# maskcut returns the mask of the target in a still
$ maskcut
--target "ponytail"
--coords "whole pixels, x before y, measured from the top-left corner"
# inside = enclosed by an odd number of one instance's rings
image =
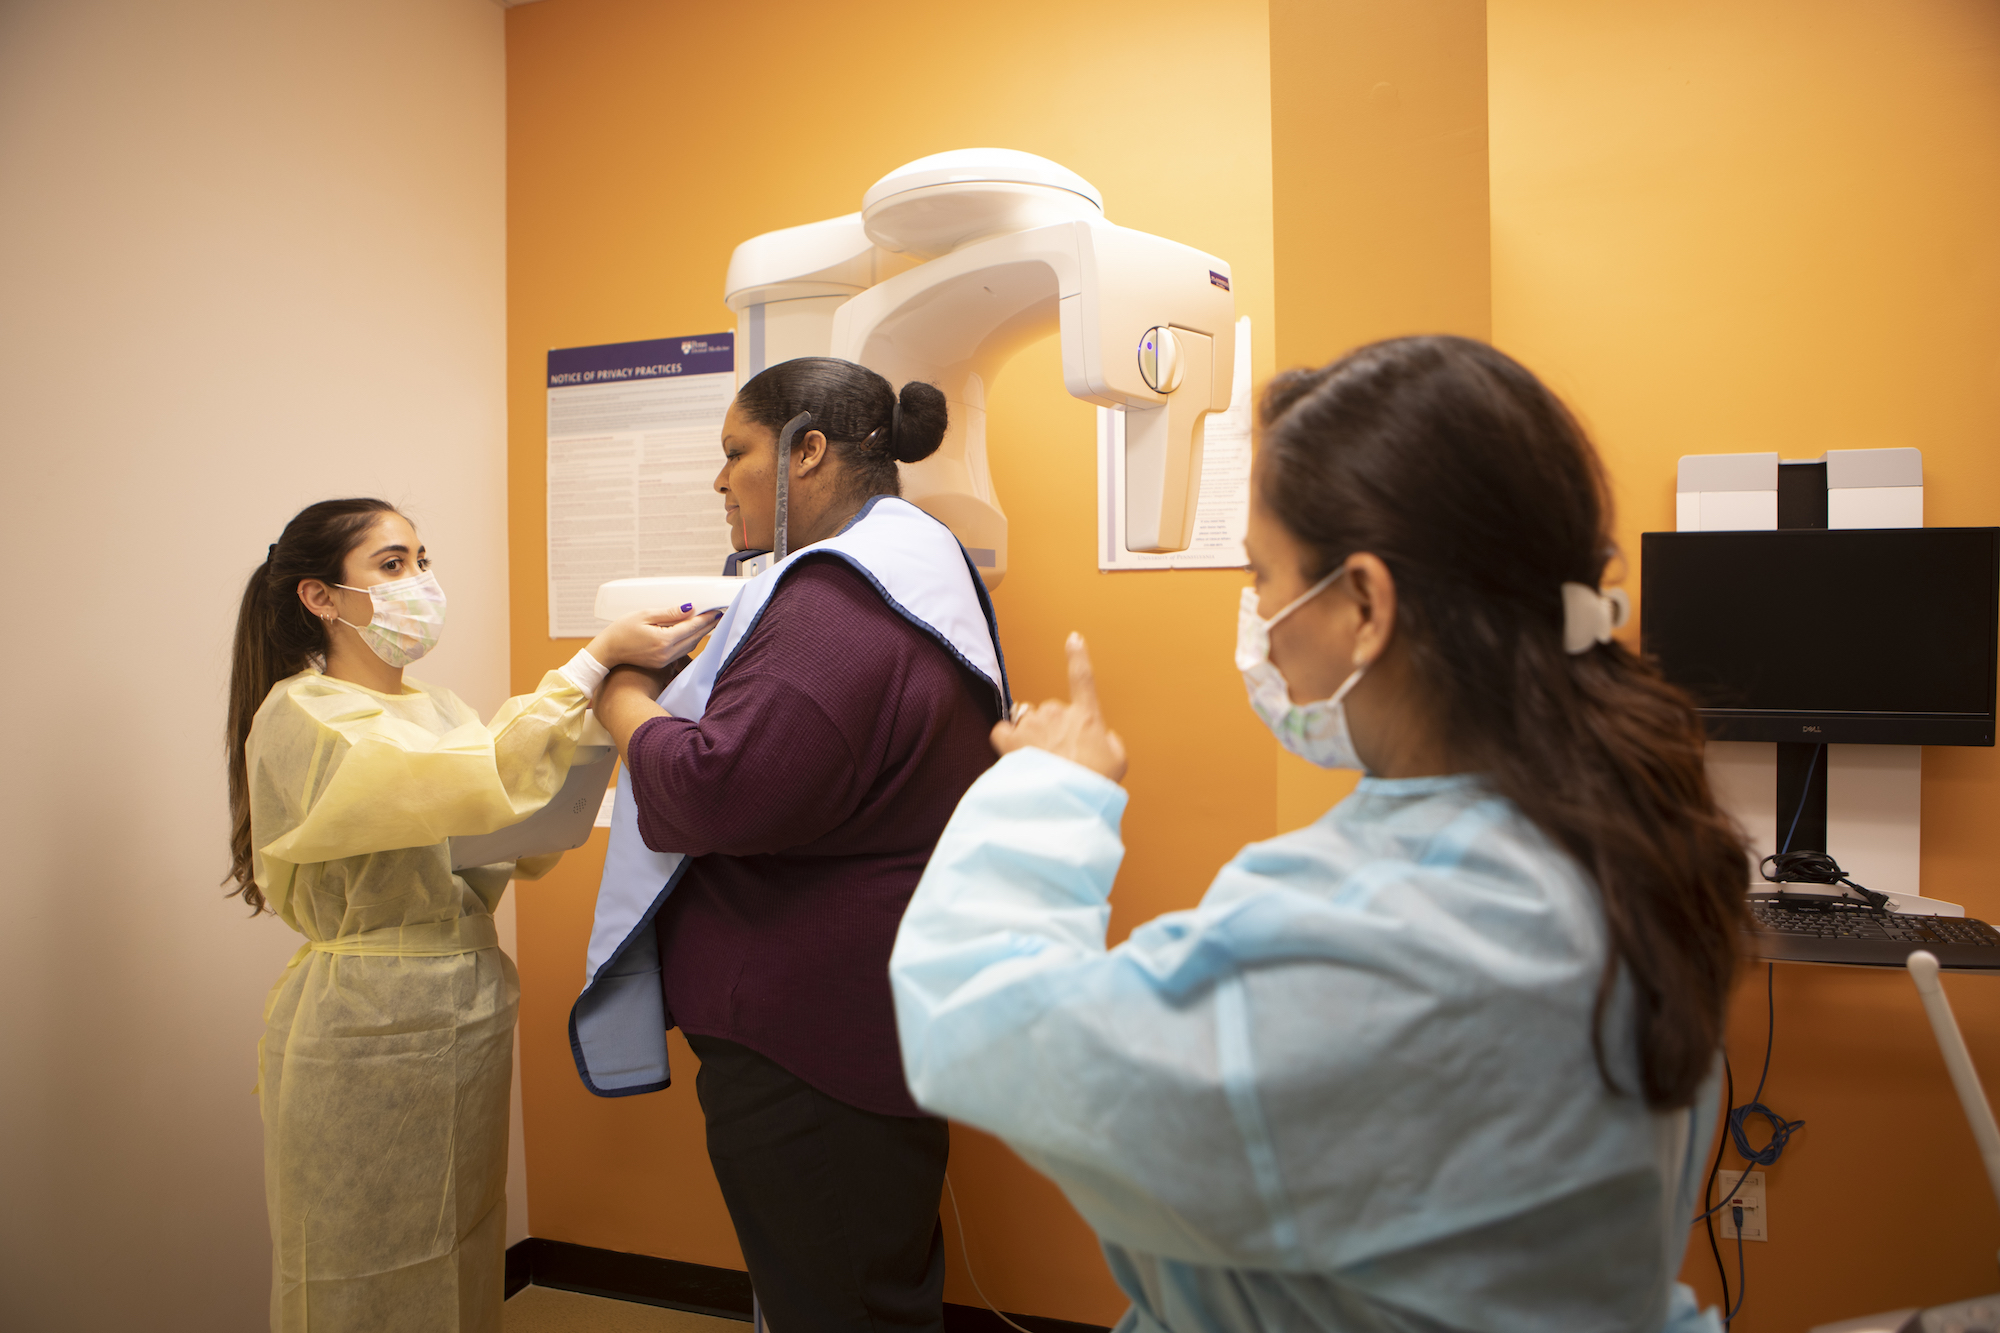
[[[306,610],[297,593],[298,583],[309,578],[331,583],[342,580],[345,558],[383,514],[399,512],[385,502],[368,498],[326,501],[308,507],[291,520],[248,581],[241,598],[233,646],[225,739],[231,821],[230,845],[229,896],[240,896],[255,914],[268,906],[255,878],[247,757],[248,738],[255,716],[275,685],[305,669],[315,657],[323,659],[328,645],[324,626]]]
[[[1316,578],[1357,552],[1373,552],[1389,567],[1398,591],[1398,636],[1441,729],[1488,785],[1576,861],[1599,891],[1609,947],[1595,1002],[1591,1042],[1601,1075],[1615,1088],[1603,1031],[1621,980],[1629,986],[1642,1096],[1655,1109],[1688,1107],[1714,1065],[1745,919],[1746,855],[1742,832],[1716,804],[1703,763],[1703,732],[1691,701],[1615,639],[1571,654],[1564,644],[1564,583],[1598,588],[1611,557],[1608,491],[1596,453],[1568,410],[1525,368],[1487,345],[1460,338],[1422,336],[1366,345],[1321,370],[1288,372],[1266,388],[1259,497],[1317,561]]]
[[[1704,733],[1689,699],[1615,640],[1571,659],[1568,670],[1520,690],[1505,747],[1489,744],[1485,767],[1495,788],[1580,863],[1599,886],[1611,952],[1596,997],[1593,1043],[1600,1070],[1607,1067],[1602,1028],[1621,968],[1630,981],[1645,1097],[1655,1107],[1686,1106],[1711,1070],[1723,1035],[1727,995],[1738,964],[1738,937],[1747,916],[1744,835],[1714,801],[1704,762]]]

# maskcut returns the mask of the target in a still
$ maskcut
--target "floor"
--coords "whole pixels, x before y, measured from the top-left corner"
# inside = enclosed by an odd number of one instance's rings
[[[748,1333],[748,1323],[530,1285],[520,1291],[503,1306],[503,1333]]]

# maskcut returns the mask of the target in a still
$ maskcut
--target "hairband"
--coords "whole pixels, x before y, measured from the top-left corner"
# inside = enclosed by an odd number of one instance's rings
[[[1585,652],[1597,645],[1610,642],[1614,630],[1626,624],[1630,617],[1630,598],[1623,589],[1614,588],[1607,594],[1581,583],[1566,582],[1561,585],[1564,613],[1563,644],[1566,652],[1574,656]]]

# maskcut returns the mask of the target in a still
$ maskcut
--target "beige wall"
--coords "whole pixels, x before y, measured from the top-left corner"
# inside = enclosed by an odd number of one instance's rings
[[[0,657],[0,843],[7,867],[0,932],[0,1326],[28,1330],[251,1330],[264,1326],[268,1265],[253,1057],[263,997],[298,941],[276,920],[249,921],[219,894],[226,831],[221,741],[227,646],[240,587],[291,512],[329,494],[377,493],[407,505],[435,552],[452,602],[451,632],[428,674],[488,710],[505,694],[507,616],[504,509],[504,84],[502,11],[489,0],[343,0],[338,5],[229,0],[8,0],[0,9],[0,557],[6,650]]]

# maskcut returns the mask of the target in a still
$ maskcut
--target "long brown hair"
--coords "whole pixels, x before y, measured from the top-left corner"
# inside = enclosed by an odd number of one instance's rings
[[[225,741],[231,818],[229,895],[240,895],[256,914],[266,906],[254,877],[246,750],[252,720],[275,684],[304,669],[314,657],[324,658],[328,645],[325,626],[305,608],[296,591],[304,578],[338,584],[344,577],[344,560],[384,514],[400,512],[391,504],[374,498],[327,500],[305,508],[288,523],[244,588],[235,635]]]
[[[1620,973],[1632,986],[1643,1097],[1653,1108],[1687,1107],[1714,1065],[1745,916],[1746,860],[1742,831],[1717,807],[1705,774],[1701,725],[1690,700],[1616,640],[1572,656],[1563,646],[1563,582],[1597,588],[1612,557],[1609,494],[1598,457],[1575,417],[1526,368],[1486,344],[1456,337],[1416,337],[1365,345],[1322,369],[1283,373],[1266,388],[1260,411],[1264,434],[1259,496],[1320,565],[1305,575],[1320,578],[1355,552],[1372,552],[1389,567],[1398,592],[1398,630],[1419,685],[1469,766],[1581,865],[1598,886],[1610,945],[1592,1019],[1596,1063],[1610,1084],[1602,1027]]]

